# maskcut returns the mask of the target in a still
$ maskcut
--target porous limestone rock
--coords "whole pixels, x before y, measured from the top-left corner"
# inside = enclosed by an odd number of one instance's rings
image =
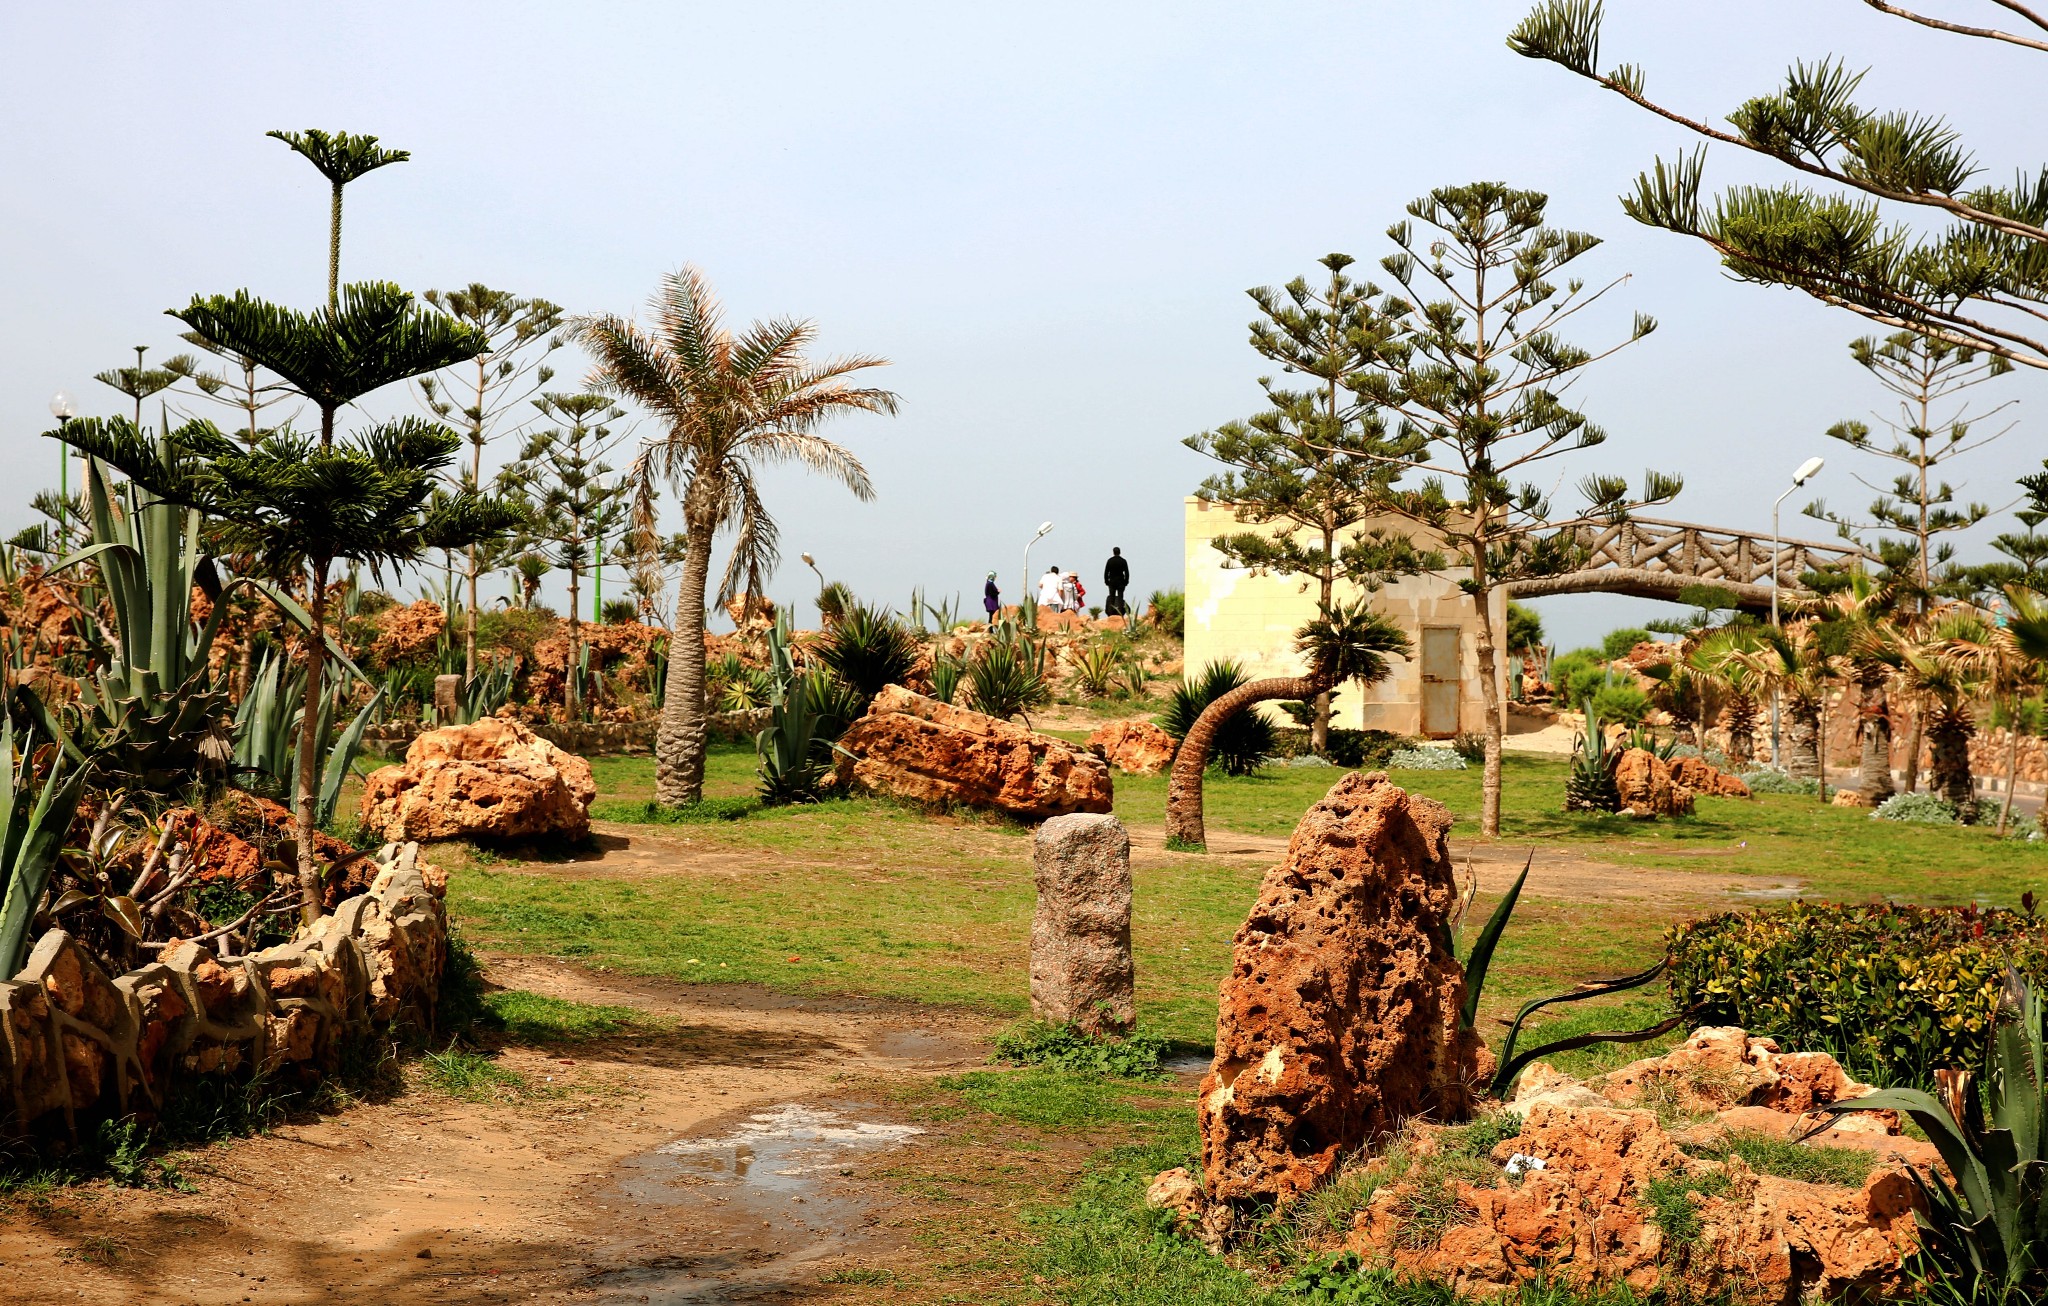
[[[1680,816],[1693,814],[1694,806],[1693,790],[1674,781],[1671,770],[1664,760],[1645,749],[1629,748],[1623,754],[1616,768],[1615,781],[1623,812],[1637,817]]]
[[[493,716],[473,723],[424,732],[409,745],[404,762],[374,771],[365,786],[361,810],[366,823],[391,842],[476,837],[507,839],[543,837],[584,838],[589,832],[588,809],[596,790],[588,763],[540,738],[518,721]]]
[[[1462,1292],[1486,1296],[1542,1273],[1580,1288],[1620,1283],[1642,1293],[1662,1290],[1689,1300],[1729,1295],[1768,1301],[1833,1301],[1905,1286],[1902,1265],[1917,1244],[1909,1164],[1935,1173],[1941,1163],[1932,1145],[1899,1136],[1897,1118],[1881,1112],[1848,1114],[1826,1133],[1810,1137],[1825,1119],[1815,1108],[1869,1092],[1823,1053],[1779,1053],[1775,1043],[1731,1028],[1705,1028],[1665,1056],[1642,1060],[1582,1083],[1537,1062],[1522,1075],[1511,1109],[1521,1118],[1520,1132],[1496,1145],[1490,1159],[1499,1166],[1517,1153],[1543,1162],[1514,1180],[1448,1179],[1455,1217],[1425,1241],[1403,1232],[1415,1209],[1412,1179],[1389,1176],[1356,1219],[1345,1246],[1371,1261],[1448,1281]],[[1716,1139],[1737,1131],[1871,1152],[1875,1165],[1861,1185],[1840,1186],[1755,1173],[1738,1155],[1710,1161]],[[1681,1251],[1670,1246],[1648,1199],[1652,1182],[1688,1176],[1705,1181],[1690,1198],[1700,1226]],[[1434,1128],[1420,1126],[1410,1154],[1425,1155],[1436,1147]]]
[[[1308,1192],[1330,1175],[1342,1157],[1414,1116],[1459,1120],[1471,1109],[1473,1081],[1491,1067],[1477,1035],[1458,1026],[1466,979],[1449,946],[1448,924],[1458,893],[1446,845],[1451,813],[1432,799],[1408,794],[1378,772],[1342,777],[1296,826],[1285,862],[1268,873],[1250,915],[1235,937],[1233,970],[1221,988],[1214,1063],[1201,1084],[1199,1103],[1204,1179],[1210,1197],[1225,1201],[1286,1199]]]
[[[1672,781],[1689,789],[1696,795],[1748,798],[1752,796],[1748,786],[1738,777],[1720,770],[1700,756],[1687,756],[1671,760],[1669,765]]]
[[[1075,1025],[1093,1035],[1125,1033],[1134,1023],[1131,935],[1132,885],[1129,837],[1122,823],[1113,815],[1076,813],[1053,817],[1039,826],[1035,838],[1036,906],[1031,933],[1030,994],[1033,1015],[1044,1021]]]
[[[1832,806],[1850,808],[1867,808],[1875,806],[1871,796],[1860,791],[1851,789],[1836,789],[1832,795],[1830,801]]]
[[[1033,820],[1076,812],[1107,813],[1112,805],[1112,786],[1108,763],[1085,748],[891,685],[876,696],[867,714],[854,722],[841,738],[834,784],[843,788],[888,794],[918,803],[982,807]]]
[[[1086,742],[1089,748],[1099,750],[1108,763],[1118,772],[1135,775],[1156,775],[1165,773],[1170,766],[1177,747],[1173,737],[1148,719],[1138,718],[1105,723],[1091,733]]]

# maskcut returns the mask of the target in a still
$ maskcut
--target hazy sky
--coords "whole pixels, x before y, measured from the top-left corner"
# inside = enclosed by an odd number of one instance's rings
[[[1433,186],[1485,178],[1548,191],[1555,220],[1608,238],[1582,265],[1588,277],[1633,276],[1574,337],[1598,345],[1646,310],[1662,329],[1588,375],[1578,393],[1611,440],[1558,472],[1679,470],[1689,485],[1668,516],[1767,530],[1770,499],[1811,452],[1831,459],[1818,488],[1839,504],[1868,500],[1822,430],[1872,407],[1877,391],[1844,347],[1863,324],[1784,292],[1730,283],[1700,246],[1629,222],[1614,198],[1654,156],[1690,146],[1685,134],[1552,67],[1511,56],[1501,40],[1526,3],[1179,4],[209,4],[10,5],[0,22],[10,67],[0,98],[0,457],[8,471],[0,531],[28,522],[27,495],[56,479],[45,402],[62,386],[90,413],[116,413],[127,401],[89,378],[148,343],[156,360],[182,347],[165,309],[236,287],[308,307],[324,293],[326,184],[264,130],[313,126],[373,133],[414,156],[349,188],[343,278],[389,278],[415,291],[479,281],[586,311],[637,311],[663,273],[688,260],[706,270],[736,321],[789,313],[818,320],[824,349],[884,354],[904,411],[833,426],[875,475],[877,503],[789,474],[769,483],[789,556],[770,593],[785,601],[814,591],[800,549],[864,596],[903,605],[913,584],[972,600],[991,566],[1014,599],[1023,543],[1041,519],[1058,523],[1032,558],[1096,573],[1111,544],[1125,548],[1137,593],[1179,584],[1181,500],[1211,468],[1179,439],[1256,408],[1259,362],[1246,346],[1247,287],[1287,280],[1333,249],[1376,261],[1404,204]],[[1602,60],[1643,62],[1655,97],[1715,117],[1773,84],[1789,61],[1835,51],[1870,70],[1865,102],[1946,112],[1995,178],[2037,164],[2045,99],[2038,58],[1911,28],[1851,0],[1677,6],[1617,0]],[[2048,450],[2041,376],[2001,381],[2023,424],[1968,465],[1969,494],[1999,503]],[[1545,603],[1554,635],[1576,643],[1657,605],[1586,596]],[[1722,150],[1709,173],[1722,181],[1777,174]],[[1943,13],[1990,19],[1987,0],[1942,0]],[[1795,513],[1789,501],[1786,534],[1827,535]],[[407,409],[397,388],[373,398],[372,412]]]

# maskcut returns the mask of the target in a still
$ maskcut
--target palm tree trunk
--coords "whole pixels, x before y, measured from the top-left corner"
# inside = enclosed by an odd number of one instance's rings
[[[1875,806],[1893,795],[1890,758],[1892,737],[1889,711],[1881,679],[1862,685],[1862,701],[1859,706],[1860,724],[1860,790]]]
[[[315,791],[319,781],[318,734],[326,652],[324,594],[329,567],[328,559],[315,561],[309,607],[312,623],[308,637],[297,756],[297,774],[294,798],[297,872],[300,888],[302,920],[309,925],[324,915],[324,897],[316,851]]]
[[[656,800],[666,806],[684,806],[701,800],[706,748],[705,687],[705,595],[716,520],[709,514],[689,514],[687,522],[688,548],[679,585],[664,701],[656,745]]]
[[[1956,808],[1963,824],[1974,824],[1974,791],[1967,744],[1973,729],[1966,715],[1936,708],[1935,720],[1929,725],[1930,767],[1932,784],[1948,802]]]
[[[1726,711],[1728,723],[1728,756],[1732,763],[1745,764],[1752,760],[1754,752],[1753,736],[1756,713],[1754,701],[1745,691],[1737,690],[1731,696]]]
[[[1226,693],[1207,706],[1189,730],[1177,751],[1170,776],[1166,820],[1166,838],[1169,846],[1199,849],[1206,844],[1203,809],[1203,778],[1217,734],[1230,718],[1260,701],[1310,699],[1328,690],[1328,685],[1310,676],[1258,680]]]
[[[1920,759],[1923,746],[1923,726],[1924,712],[1916,705],[1910,709],[1910,724],[1908,729],[1903,767],[1903,790],[1909,793],[1917,790],[1920,771]]]
[[[1819,736],[1819,713],[1816,705],[1811,700],[1793,699],[1787,704],[1786,713],[1789,741],[1785,768],[1788,774],[1802,778],[1822,776],[1823,746]]]

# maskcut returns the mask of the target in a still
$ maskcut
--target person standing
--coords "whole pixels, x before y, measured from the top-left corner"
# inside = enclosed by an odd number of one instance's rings
[[[997,572],[989,571],[985,581],[983,603],[987,622],[991,627],[996,623],[1001,607],[1000,591],[997,582]]]
[[[1038,607],[1054,614],[1059,611],[1061,598],[1060,592],[1061,572],[1055,564],[1049,568],[1040,581],[1037,598]]]
[[[1129,582],[1129,565],[1121,554],[1120,547],[1113,547],[1111,557],[1106,561],[1103,576],[1107,592],[1104,609],[1106,615],[1115,616],[1127,615],[1128,610],[1125,592]]]
[[[1059,607],[1061,611],[1074,612],[1079,611],[1078,579],[1076,573],[1061,573],[1059,580]]]

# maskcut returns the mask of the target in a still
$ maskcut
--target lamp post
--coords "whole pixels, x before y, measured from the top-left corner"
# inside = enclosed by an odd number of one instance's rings
[[[1023,600],[1031,591],[1031,573],[1029,557],[1032,546],[1054,528],[1054,522],[1046,521],[1041,524],[1024,548],[1023,559],[1023,586],[1019,594],[1019,605],[1021,613]]]
[[[1794,474],[1791,486],[1777,497],[1773,504],[1772,547],[1770,558],[1771,582],[1771,622],[1775,630],[1780,626],[1779,595],[1780,509],[1783,501],[1824,468],[1824,459],[1813,456],[1801,464]],[[1780,691],[1774,687],[1771,708],[1772,765],[1783,768],[1780,733]],[[1823,769],[1822,781],[1824,785],[1825,745],[1823,740],[1820,764]]]
[[[62,538],[67,522],[69,497],[68,492],[68,479],[69,447],[59,442],[60,461],[59,542],[60,551],[65,547]],[[75,402],[68,392],[61,389],[50,398],[48,409],[56,419],[61,430],[66,422],[75,416]]]
[[[818,580],[820,587],[820,593],[824,590],[826,583],[821,570],[817,567],[813,555],[808,552],[804,552],[799,555],[804,564],[812,569]]]

